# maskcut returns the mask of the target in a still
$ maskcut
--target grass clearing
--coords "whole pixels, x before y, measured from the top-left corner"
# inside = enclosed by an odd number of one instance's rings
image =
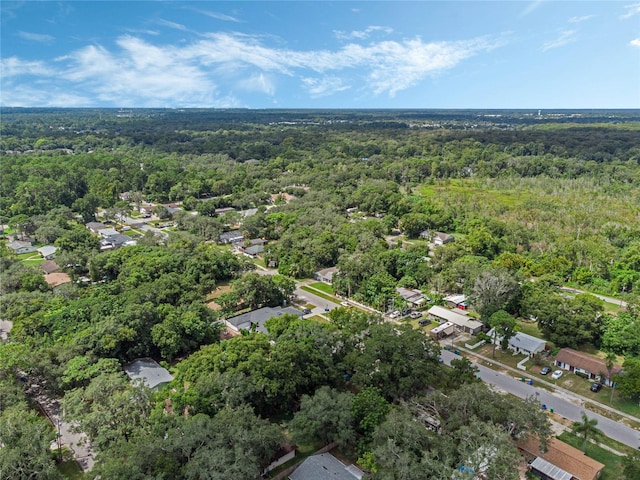
[[[59,471],[63,478],[71,480],[80,480],[86,478],[83,472],[78,463],[74,460],[68,460],[56,466],[57,470]]]
[[[308,286],[316,289],[320,290],[325,293],[330,295],[334,295],[334,291],[331,285],[321,282],[316,282],[311,284]]]
[[[333,303],[339,303],[337,299],[331,296],[326,294],[323,292],[309,286],[302,286],[301,289],[305,291],[313,294],[317,296]]]

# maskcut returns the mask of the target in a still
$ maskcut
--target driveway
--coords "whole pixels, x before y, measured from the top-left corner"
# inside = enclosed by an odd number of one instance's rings
[[[619,442],[634,448],[640,448],[640,432],[632,428],[585,409],[581,400],[564,393],[555,391],[551,392],[545,389],[536,387],[535,380],[533,386],[521,381],[521,377],[508,374],[504,374],[478,364],[474,364],[479,370],[479,377],[486,383],[500,390],[514,395],[520,398],[535,397],[540,404],[546,405],[549,409],[553,408],[554,412],[572,421],[581,421],[581,412],[585,413],[587,417],[598,421],[597,427],[607,436]],[[461,357],[449,351],[442,349],[442,360],[450,366],[450,360]]]

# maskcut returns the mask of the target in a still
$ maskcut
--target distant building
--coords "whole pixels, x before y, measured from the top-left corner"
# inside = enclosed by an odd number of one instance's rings
[[[52,260],[55,258],[56,250],[57,252],[57,247],[51,245],[47,245],[36,249],[45,260]]]
[[[516,353],[521,353],[527,355],[532,356],[545,350],[546,342],[543,340],[521,332],[518,332],[508,340],[508,348]],[[493,339],[494,330],[492,329],[486,334]],[[496,344],[501,344],[502,338],[497,336],[495,340]]]
[[[268,333],[264,325],[268,319],[281,316],[285,314],[292,314],[302,318],[303,313],[300,311],[292,307],[264,307],[249,312],[226,319],[224,322],[227,327],[235,332],[239,332],[242,330],[253,330],[264,333]]]
[[[37,252],[37,248],[31,244],[31,242],[19,240],[16,240],[11,242],[6,246],[10,249],[16,254],[21,254]]]
[[[242,232],[238,230],[233,230],[231,231],[222,233],[219,237],[220,243],[226,244],[242,242],[244,239]]]
[[[331,267],[319,271],[314,274],[314,279],[326,283],[331,284],[333,277],[338,271],[337,267]]]
[[[323,453],[308,457],[289,477],[290,480],[360,480],[364,476],[363,472],[353,465],[346,465],[329,453]]]
[[[462,294],[456,294],[448,296],[443,299],[447,306],[451,308],[458,308],[463,310],[467,309],[469,305],[468,300],[466,295]]]
[[[164,368],[152,359],[148,358],[135,359],[136,360],[129,364],[124,366],[124,370],[131,380],[141,380],[147,386],[152,389],[157,390],[168,384],[173,380],[173,376]]]
[[[592,380],[600,380],[605,386],[610,386],[610,381],[606,377],[608,374],[605,361],[595,356],[580,352],[570,348],[562,348],[555,357],[555,365],[576,374],[580,373]],[[612,369],[611,375],[618,375],[622,370],[622,366],[614,365]],[[602,374],[606,378],[600,378]]]
[[[483,323],[461,313],[456,312],[440,306],[433,306],[427,312],[430,319],[434,319],[440,323],[450,322],[454,324],[458,330],[474,335],[482,331]]]
[[[408,303],[415,307],[422,306],[427,300],[424,294],[419,290],[408,289],[403,287],[396,287],[395,292],[401,297]]]

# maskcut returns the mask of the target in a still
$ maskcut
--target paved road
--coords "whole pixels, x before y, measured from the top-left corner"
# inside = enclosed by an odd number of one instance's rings
[[[495,386],[501,390],[515,395],[521,398],[536,397],[540,404],[546,404],[548,408],[553,408],[554,412],[572,421],[581,421],[581,413],[584,412],[591,419],[595,419],[599,422],[597,426],[607,436],[619,442],[634,448],[640,448],[640,432],[603,416],[585,409],[581,404],[580,400],[563,395],[557,392],[552,392],[535,386],[535,379],[533,387],[513,376],[500,373],[478,364],[474,364],[479,370],[479,376],[484,382]],[[441,350],[444,363],[449,364],[452,359],[460,357],[446,350]]]
[[[566,292],[576,294],[581,294],[585,293],[596,297],[608,303],[614,304],[625,308],[627,307],[627,303],[621,299],[615,298],[593,293],[580,290],[568,287],[560,287],[559,289]]]

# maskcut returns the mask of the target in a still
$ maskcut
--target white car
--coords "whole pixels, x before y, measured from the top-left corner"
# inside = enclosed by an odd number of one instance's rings
[[[561,370],[555,370],[551,376],[552,379],[556,380],[560,378],[563,374],[563,371]]]
[[[399,317],[400,316],[400,312],[397,310],[393,312],[389,315],[389,319],[390,318],[394,319]]]
[[[344,307],[347,307],[351,305],[346,301],[342,301],[341,303],[340,301],[340,305]]]

